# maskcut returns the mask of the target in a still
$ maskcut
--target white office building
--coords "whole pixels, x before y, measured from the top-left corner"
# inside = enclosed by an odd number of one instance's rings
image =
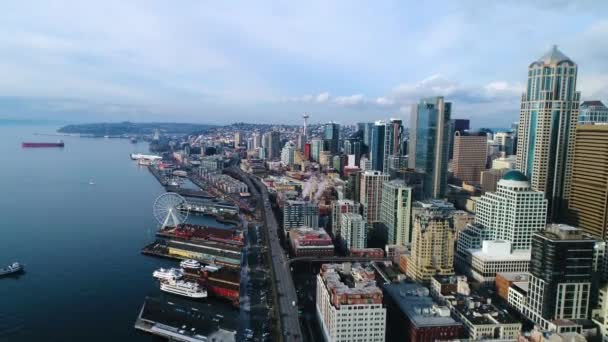
[[[412,190],[402,179],[383,182],[380,218],[387,228],[388,234],[388,244],[394,244],[404,246],[411,244],[411,206]]]
[[[366,248],[367,230],[367,224],[364,218],[359,214],[350,213],[346,213],[341,215],[341,236],[348,250]]]
[[[488,228],[490,235],[488,240],[502,240],[511,242],[513,250],[526,250],[530,248],[533,234],[545,227],[547,216],[547,201],[543,192],[532,190],[527,177],[517,170],[512,170],[505,173],[503,177],[497,184],[497,191],[493,193],[487,193],[478,199],[476,203],[476,222]]]
[[[531,255],[530,250],[519,250],[511,251],[511,242],[498,240],[496,241],[483,241],[481,249],[473,250],[469,250],[471,257],[471,262],[470,269],[464,271],[483,285],[489,285],[495,282],[496,274],[504,272],[516,272],[521,273],[528,272]]]

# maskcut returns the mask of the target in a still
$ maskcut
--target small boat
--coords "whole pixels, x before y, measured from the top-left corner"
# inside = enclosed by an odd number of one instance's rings
[[[19,264],[18,262],[14,262],[14,263],[6,267],[2,268],[0,268],[0,276],[5,276],[19,273],[23,271],[23,265]]]
[[[181,262],[180,263],[180,267],[184,268],[185,269],[200,269],[201,267],[201,266],[200,262],[197,261],[192,259],[188,259]]]

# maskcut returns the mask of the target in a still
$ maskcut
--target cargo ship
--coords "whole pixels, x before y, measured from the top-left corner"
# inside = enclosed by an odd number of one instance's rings
[[[22,148],[45,148],[56,147],[63,148],[64,146],[64,142],[60,140],[61,141],[55,142],[23,142],[22,144]]]

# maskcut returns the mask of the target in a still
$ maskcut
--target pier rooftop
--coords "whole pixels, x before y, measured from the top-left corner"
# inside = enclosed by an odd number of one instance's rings
[[[157,298],[147,297],[135,324],[135,328],[152,334],[173,340],[186,341],[235,341],[238,324],[238,311],[221,303],[216,303],[209,297],[203,302],[196,302],[189,300],[185,300],[172,296]]]

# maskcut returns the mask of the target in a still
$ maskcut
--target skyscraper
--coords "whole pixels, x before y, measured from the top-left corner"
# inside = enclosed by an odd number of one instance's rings
[[[530,266],[530,279],[526,305],[524,307],[523,313],[544,329],[550,329],[551,321],[557,319],[587,319],[590,305],[592,291],[595,287],[596,271],[594,267],[595,247],[596,241],[583,235],[581,230],[567,225],[549,225],[545,230],[535,233],[532,242],[532,254]]]
[[[449,151],[449,136],[451,125],[450,121],[451,115],[451,102],[444,102],[443,97],[435,97],[431,98],[423,99],[413,107],[410,123],[410,138],[408,159],[409,167],[425,173],[423,188],[423,194],[424,198],[438,198],[444,196],[447,188],[447,174]]]
[[[373,127],[371,139],[370,153],[370,157],[373,171],[374,170],[383,172],[384,168],[385,154],[385,145],[386,123],[383,121],[376,121]]]
[[[450,146],[454,146],[454,136],[456,132],[459,132],[464,133],[464,132],[469,130],[470,128],[470,120],[468,119],[452,119],[451,122],[451,127],[449,141],[450,139]],[[452,147],[449,151],[449,159],[453,159],[453,149]]]
[[[242,133],[237,131],[234,135],[234,146],[235,148],[241,145],[242,143]]]
[[[287,142],[281,151],[281,162],[284,166],[288,166],[290,167],[294,165],[296,147],[291,141]]]
[[[396,157],[401,155],[401,147],[403,131],[402,120],[398,119],[390,119],[389,123],[386,124],[385,132],[384,147],[384,156],[383,167],[382,171],[388,174],[389,170],[389,159],[392,157]]]
[[[372,123],[358,123],[358,128],[362,135],[362,145],[363,149],[362,153],[368,153],[371,147],[371,141],[373,128],[374,124]]]
[[[352,200],[337,200],[332,202],[332,227],[331,232],[333,237],[335,238],[341,235],[341,220],[342,214],[349,213],[360,214],[361,204]]]
[[[297,228],[304,226],[316,228],[319,227],[319,206],[311,202],[306,201],[286,200],[283,209],[283,227],[286,232],[293,228]]]
[[[572,187],[569,204],[571,219],[571,223],[598,238],[608,240],[608,125],[602,124],[579,124],[576,131],[573,163],[572,182]]]
[[[454,207],[440,201],[424,203],[416,203],[413,213],[413,227],[412,248],[411,255],[407,256],[407,275],[416,281],[428,282],[433,275],[454,275],[454,237],[455,231],[453,219],[453,215]]]
[[[359,199],[367,215],[367,222],[371,224],[376,222],[380,222],[380,211],[382,196],[382,186],[383,182],[388,180],[388,175],[381,172],[368,170],[362,173],[361,178],[360,194]]]
[[[280,133],[277,131],[271,131],[264,134],[262,138],[262,145],[264,149],[265,147],[266,153],[266,159],[276,159],[280,158],[281,154],[280,137]]]
[[[452,169],[454,177],[460,182],[465,182],[479,185],[481,173],[485,168],[487,160],[487,138],[485,134],[478,133],[476,134],[456,131],[454,138],[453,159]]]
[[[488,240],[505,240],[511,242],[513,250],[520,250],[529,249],[531,245],[532,235],[545,227],[546,219],[547,201],[542,192],[532,190],[526,176],[516,170],[512,170],[505,173],[503,177],[497,184],[497,189],[495,193],[488,192],[477,200],[475,222],[484,226],[489,229],[490,235]]]
[[[402,179],[383,182],[381,209],[381,220],[387,228],[388,236],[388,244],[395,244],[403,246],[409,245],[411,241],[410,220],[411,214],[412,190]]]
[[[262,134],[261,136],[258,132],[252,134],[253,144],[253,149],[257,149],[262,147]]]
[[[320,155],[323,149],[323,140],[319,139],[312,139],[311,144],[311,159],[315,162],[319,163],[320,159]]]
[[[577,65],[554,46],[549,52],[530,64],[528,71],[527,88],[522,98],[518,132],[517,153],[517,168],[527,175],[534,190],[543,191],[549,201],[549,218],[555,219],[561,208],[565,210],[570,191],[570,180],[572,168],[572,157],[574,146],[574,137],[579,111],[580,92],[576,92]]]
[[[329,151],[333,154],[337,154],[339,151],[339,134],[340,128],[339,124],[333,122],[325,123],[324,130],[324,138],[327,149]]]

